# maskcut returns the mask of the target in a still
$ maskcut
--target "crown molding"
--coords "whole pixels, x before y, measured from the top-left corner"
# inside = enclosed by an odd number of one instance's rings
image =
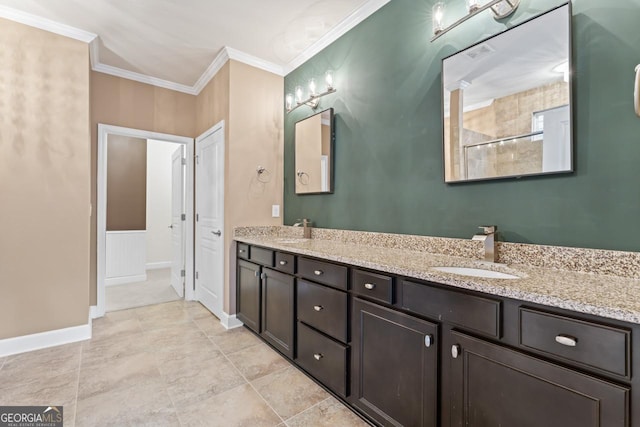
[[[185,85],[139,73],[107,65],[98,62],[92,69],[94,71],[144,83],[155,86],[193,95],[197,95],[199,93],[191,86]]]
[[[276,64],[246,53],[230,47],[225,47],[226,52],[227,51],[229,58],[243,63],[272,73],[280,76],[284,76],[284,68],[281,66]]]
[[[87,43],[91,42],[97,38],[96,34],[67,25],[11,8],[1,5],[0,6],[0,17],[57,34]]]
[[[202,75],[201,75],[192,88],[195,95],[199,94],[210,81],[220,70],[229,59],[227,48],[223,48],[208,67]]]
[[[286,75],[310,59],[374,13],[389,2],[391,0],[370,0],[344,19],[318,40],[288,63],[284,68],[284,75]]]

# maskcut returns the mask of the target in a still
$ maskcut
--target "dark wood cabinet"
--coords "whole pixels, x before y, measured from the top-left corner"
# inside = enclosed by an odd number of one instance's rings
[[[451,426],[490,427],[498,426],[545,427],[628,427],[629,388],[625,387],[542,360],[517,351],[454,331],[450,338],[451,346],[450,353],[451,363],[450,376],[446,376],[451,391],[450,408]]]
[[[281,352],[290,358],[294,358],[295,295],[295,280],[293,276],[281,273],[265,267],[261,275],[262,283],[262,323],[261,334],[264,338]]]
[[[434,324],[363,300],[353,299],[352,331],[352,377],[351,396],[352,404],[383,426],[438,426],[437,406],[438,396],[438,327]]]
[[[243,322],[247,327],[260,334],[261,283],[260,275],[261,271],[261,266],[239,259],[237,273],[237,318]]]
[[[237,317],[248,327],[371,423],[381,426],[516,427],[640,427],[640,399],[632,392],[640,386],[638,325],[480,292],[358,267],[286,252],[238,243]]]

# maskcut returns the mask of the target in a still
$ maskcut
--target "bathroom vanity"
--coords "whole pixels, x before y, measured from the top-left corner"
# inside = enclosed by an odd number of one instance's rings
[[[483,264],[477,261],[398,248],[382,248],[345,242],[259,236],[237,236],[237,316],[245,325],[336,396],[376,426],[476,426],[613,427],[640,426],[640,381],[637,373],[640,368],[640,310],[620,309],[610,300],[640,298],[639,280],[521,266],[513,267]],[[431,267],[445,265],[473,265],[514,274],[518,279],[481,278],[442,273]]]

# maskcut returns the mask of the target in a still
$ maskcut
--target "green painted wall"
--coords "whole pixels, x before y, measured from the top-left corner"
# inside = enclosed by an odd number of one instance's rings
[[[444,184],[441,118],[441,59],[505,28],[486,11],[431,44],[431,7],[435,0],[392,0],[386,6],[284,78],[286,93],[313,77],[321,80],[326,68],[334,69],[338,92],[321,99],[321,108],[334,107],[336,115],[335,193],[326,195],[294,195],[294,123],[313,113],[308,107],[300,107],[285,118],[285,224],[292,224],[297,218],[308,217],[319,227],[466,238],[470,238],[481,224],[498,224],[504,241],[640,251],[640,118],[634,116],[632,98],[635,65],[640,62],[640,0],[578,0],[573,3],[574,109],[575,174],[458,184]],[[520,7],[506,24],[513,25],[563,3],[557,0],[522,0]],[[462,14],[464,0],[451,0],[447,11]]]

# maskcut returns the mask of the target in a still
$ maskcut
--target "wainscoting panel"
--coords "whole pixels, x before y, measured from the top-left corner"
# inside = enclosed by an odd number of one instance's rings
[[[131,230],[127,231],[106,231],[106,285],[111,285],[142,281],[146,281],[146,230]]]

